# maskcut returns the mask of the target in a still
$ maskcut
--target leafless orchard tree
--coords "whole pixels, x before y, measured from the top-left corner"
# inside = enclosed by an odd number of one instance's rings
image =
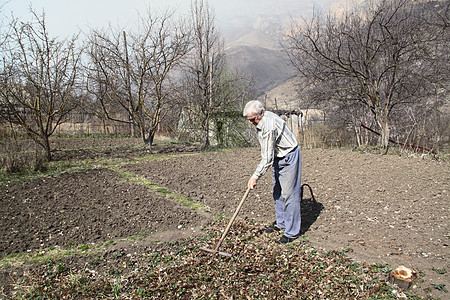
[[[5,26],[6,17],[3,14],[3,10],[4,6],[10,1],[2,2],[4,1],[0,2],[0,45],[1,45],[5,42],[7,35],[8,37],[8,32],[9,26]]]
[[[229,128],[229,123],[233,118],[232,113],[241,110],[239,105],[243,100],[244,95],[248,94],[248,81],[240,74],[227,68],[223,41],[219,32],[215,25],[215,17],[213,9],[209,6],[207,1],[195,0],[191,2],[191,21],[193,40],[193,49],[186,60],[184,77],[186,97],[190,106],[184,110],[191,122],[195,121],[201,128],[201,138],[204,149],[211,146],[210,136],[215,136],[220,145],[227,144],[226,140],[232,136],[225,136],[225,127]]]
[[[88,44],[88,51],[89,60],[87,89],[95,98],[101,106],[107,118],[111,120],[126,123],[138,130],[140,135],[148,145],[150,151],[159,124],[174,103],[176,92],[172,74],[182,59],[190,49],[189,31],[183,22],[175,20],[173,12],[166,11],[157,16],[153,15],[148,11],[146,16],[140,19],[140,23],[135,31],[128,33],[122,30],[110,28],[106,31],[92,31]]]
[[[193,50],[187,60],[188,71],[186,74],[188,81],[192,83],[190,87],[190,99],[192,104],[195,109],[199,109],[201,113],[196,115],[200,120],[200,125],[204,133],[203,138],[203,142],[204,148],[208,148],[210,145],[209,135],[210,123],[213,107],[213,91],[215,90],[214,83],[218,76],[217,71],[223,63],[225,57],[223,49],[223,43],[220,38],[220,34],[215,25],[215,18],[213,9],[209,6],[207,1],[199,0],[195,0],[191,2],[191,21],[193,40]]]
[[[220,38],[220,34],[215,25],[215,16],[213,10],[209,5],[207,1],[199,0],[192,0],[190,9],[193,40],[193,50],[187,59],[187,68],[188,72],[185,75],[188,81],[194,85],[189,85],[191,107],[195,110],[199,109],[201,113],[195,115],[200,119],[200,125],[204,133],[203,140],[204,149],[210,146],[209,133],[211,114],[212,116],[214,82],[217,77],[216,71],[222,65],[224,57],[223,44]]]
[[[302,77],[306,78],[309,85],[309,98],[326,105],[335,105],[342,107],[353,105],[362,105],[370,111],[381,132],[381,146],[387,150],[390,136],[392,111],[422,102],[430,96],[434,85],[444,87],[448,82],[448,55],[443,50],[448,41],[442,39],[448,35],[448,18],[442,16],[425,4],[414,4],[408,0],[382,0],[341,16],[329,16],[325,19],[316,14],[311,20],[303,20],[303,22],[292,22],[292,29],[288,37],[289,45],[286,49],[292,62],[296,67]]]
[[[59,41],[55,38],[51,38],[46,26],[44,13],[40,16],[31,10],[33,21],[24,23],[17,19],[12,20],[9,33],[1,47],[2,58],[0,74],[0,94],[2,107],[0,117],[9,122],[17,125],[31,138],[45,149],[49,162],[52,158],[49,138],[69,113],[79,105],[76,89],[79,63],[82,51],[76,47],[77,35],[70,40]]]

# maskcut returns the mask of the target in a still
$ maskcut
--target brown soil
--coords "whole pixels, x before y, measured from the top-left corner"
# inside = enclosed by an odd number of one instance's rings
[[[5,254],[24,252],[31,249],[36,249],[59,245],[91,243],[100,242],[131,236],[139,233],[154,232],[162,229],[167,230],[174,230],[180,227],[192,227],[203,223],[202,216],[195,212],[177,203],[168,201],[155,192],[143,186],[122,182],[116,173],[110,170],[100,169],[81,173],[65,174],[57,177],[37,179],[32,181],[15,183],[4,186],[1,192],[2,205],[0,209],[2,231],[0,233],[0,253]]]
[[[0,256],[58,245],[98,243],[127,237],[146,232],[158,240],[172,240],[196,234],[219,214],[230,217],[246,189],[246,183],[259,159],[259,150],[255,148],[218,152],[186,154],[195,151],[192,147],[188,149],[156,147],[156,152],[182,152],[186,155],[126,165],[122,169],[143,177],[175,193],[188,197],[205,206],[211,213],[195,211],[173,202],[145,186],[124,181],[118,173],[108,169],[99,169],[2,185],[0,192]],[[449,287],[449,274],[448,247],[449,241],[448,210],[450,173],[447,162],[336,150],[302,150],[303,181],[312,187],[317,204],[306,189],[302,206],[302,223],[304,234],[316,248],[330,250],[347,250],[349,256],[358,261],[387,264],[393,267],[404,265],[420,272],[425,285],[444,284]],[[268,173],[260,180],[256,189],[250,193],[239,217],[268,224],[274,220],[273,204],[271,198],[271,177]],[[0,285],[10,284],[14,277],[22,273],[16,270],[1,270]],[[434,289],[433,294],[444,298],[448,294]],[[126,148],[111,147],[112,156]],[[141,244],[132,251],[146,251]],[[90,155],[101,156],[96,149]],[[437,268],[448,272],[436,272]],[[119,245],[115,249],[127,246]]]

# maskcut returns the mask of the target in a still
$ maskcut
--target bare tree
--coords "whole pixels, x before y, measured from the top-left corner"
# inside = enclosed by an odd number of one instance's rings
[[[138,130],[140,135],[148,145],[150,150],[159,124],[169,110],[173,100],[174,87],[171,75],[175,68],[190,49],[189,32],[182,22],[175,22],[173,12],[167,11],[159,16],[153,16],[149,10],[147,15],[140,19],[140,24],[136,31],[128,34],[122,30],[110,28],[107,32],[93,31],[89,39],[88,52],[90,59],[87,90],[94,95],[99,102],[108,119],[129,124]]]
[[[33,22],[24,23],[16,19],[11,22],[10,31],[5,41],[1,46],[2,60],[0,78],[0,94],[2,107],[0,117],[18,126],[31,138],[45,149],[49,161],[52,157],[49,139],[59,125],[64,122],[66,115],[78,106],[76,90],[79,60],[82,52],[76,47],[77,35],[70,40],[59,41],[55,38],[51,38],[47,30],[44,13],[40,17],[32,10]]]
[[[191,101],[196,109],[199,109],[201,113],[198,115],[201,121],[201,127],[204,133],[203,138],[203,142],[204,148],[208,148],[210,145],[209,135],[210,137],[210,120],[212,114],[214,83],[219,74],[216,73],[223,64],[224,57],[223,43],[220,39],[220,35],[215,26],[215,18],[214,13],[207,1],[199,0],[195,0],[191,2],[191,22],[193,38],[193,50],[189,57],[187,62],[188,70],[187,76],[194,85],[191,90]]]
[[[224,146],[240,143],[237,130],[240,126],[239,122],[240,112],[244,98],[249,96],[249,81],[237,71],[231,71],[227,65],[223,41],[218,30],[215,25],[215,17],[213,9],[209,6],[207,1],[195,0],[191,2],[191,21],[193,40],[193,49],[185,61],[184,84],[184,92],[190,106],[184,108],[184,116],[191,129],[196,132],[200,128],[200,139],[205,149],[211,147],[213,137],[219,145]],[[233,134],[230,130],[231,128],[237,129]]]
[[[9,26],[6,26],[5,28],[5,23],[6,19],[3,14],[3,10],[4,6],[10,1],[6,1],[4,2],[0,2],[0,46],[5,42],[7,35],[8,37],[8,32]]]
[[[448,80],[448,69],[439,68],[439,64],[448,64],[448,54],[443,56],[442,48],[443,42],[441,37],[448,34],[447,24],[441,20],[433,23],[437,15],[429,9],[424,10],[422,5],[415,5],[408,0],[398,0],[392,1],[384,0],[341,16],[328,16],[325,20],[317,15],[302,24],[293,22],[292,32],[288,35],[289,43],[287,51],[293,64],[310,85],[310,98],[330,104],[332,102],[339,106],[346,105],[350,102],[368,107],[381,131],[381,146],[387,150],[390,135],[392,111],[419,102],[428,97],[433,84],[445,85]]]

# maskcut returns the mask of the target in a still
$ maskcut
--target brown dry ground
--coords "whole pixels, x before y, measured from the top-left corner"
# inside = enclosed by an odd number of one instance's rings
[[[201,153],[196,148],[170,144],[155,146],[155,160],[149,158],[122,165],[117,170],[106,167],[10,183],[0,186],[0,257],[54,246],[75,245],[106,242],[110,240],[119,241],[114,249],[107,250],[105,257],[114,252],[114,258],[118,258],[117,252],[149,251],[148,241],[169,241],[202,233],[201,229],[220,216],[231,217],[246,188],[246,183],[259,160],[259,149],[253,148]],[[302,181],[312,187],[317,204],[306,189],[302,209],[303,234],[317,249],[346,250],[348,255],[355,260],[389,265],[394,268],[400,264],[416,269],[424,282],[422,286],[442,284],[449,288],[449,193],[449,162],[392,155],[371,154],[347,150],[302,150]],[[125,158],[140,157],[146,154],[145,149],[129,147],[135,140],[109,140],[106,148],[81,147],[81,141],[77,141],[77,146],[59,145],[59,149],[72,149],[56,152],[57,159],[95,159],[103,157]],[[250,194],[238,218],[269,224],[274,220],[270,174],[266,174]],[[146,180],[204,206],[203,210],[193,210],[165,197],[166,190],[158,192],[147,186],[124,179],[124,174],[131,174],[142,181]],[[12,290],[11,285],[21,277],[30,266],[15,266],[0,268],[1,295],[5,296]],[[148,239],[140,243],[128,237],[140,234]],[[433,295],[445,299],[448,294],[434,288]],[[85,263],[81,258],[70,257],[70,264]],[[157,156],[161,154],[175,154],[172,156]]]

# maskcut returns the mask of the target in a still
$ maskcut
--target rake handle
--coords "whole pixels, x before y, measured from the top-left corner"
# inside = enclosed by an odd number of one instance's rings
[[[215,251],[219,251],[218,250],[230,229],[242,206],[250,191],[250,187],[249,189],[248,187],[240,202],[238,206],[223,233],[215,249]]]

